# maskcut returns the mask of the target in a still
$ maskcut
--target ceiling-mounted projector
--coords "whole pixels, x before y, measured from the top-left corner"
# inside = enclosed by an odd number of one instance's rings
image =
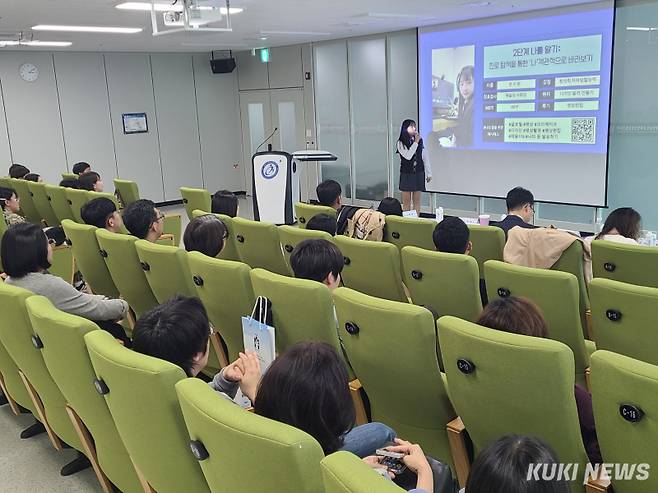
[[[187,10],[189,17],[189,24],[193,26],[198,26],[218,22],[222,20],[223,16],[219,7],[213,8],[209,7],[197,8],[190,6]],[[164,26],[184,26],[184,21],[185,11],[168,11],[163,13]]]
[[[229,0],[178,0],[172,4],[172,9],[162,12],[162,25],[167,29],[161,30],[159,26],[160,22],[156,14],[155,0],[151,0],[151,23],[153,36],[158,36],[175,33],[186,32],[232,32]],[[208,27],[207,25],[216,23],[225,20],[222,27],[216,26]],[[223,2],[224,6],[220,6]]]

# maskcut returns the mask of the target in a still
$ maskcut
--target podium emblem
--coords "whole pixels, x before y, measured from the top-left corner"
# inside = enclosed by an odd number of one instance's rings
[[[276,162],[272,161],[267,161],[262,165],[261,170],[261,174],[264,179],[269,180],[275,178],[278,174],[279,170],[279,166]]]

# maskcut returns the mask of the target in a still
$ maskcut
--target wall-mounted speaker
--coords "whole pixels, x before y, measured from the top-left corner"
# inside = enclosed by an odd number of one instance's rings
[[[236,63],[235,58],[224,58],[220,59],[211,59],[210,61],[211,69],[214,74],[223,73],[231,73],[236,67]]]

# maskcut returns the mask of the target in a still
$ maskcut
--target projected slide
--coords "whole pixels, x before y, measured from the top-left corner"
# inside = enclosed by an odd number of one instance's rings
[[[568,178],[593,180],[601,186],[587,197],[560,197],[560,193],[544,194],[543,200],[574,203],[601,204],[605,201],[605,178],[607,162],[613,23],[614,13],[611,2],[594,6],[557,12],[527,13],[525,17],[457,28],[425,29],[419,30],[419,67],[420,129],[438,177],[442,174],[441,161],[447,161],[447,172],[460,173],[455,165],[460,159],[468,160],[463,178],[474,184],[473,172],[482,173],[477,167],[480,160],[499,163],[515,174],[522,159],[539,178],[544,173],[535,167],[552,162],[558,159],[583,168],[583,175],[569,170]],[[448,191],[445,180],[436,179],[437,191],[471,194],[470,186]],[[493,179],[493,189],[486,187],[476,193],[488,196],[503,196],[506,184],[497,189]],[[460,177],[451,176],[451,182],[458,183]]]

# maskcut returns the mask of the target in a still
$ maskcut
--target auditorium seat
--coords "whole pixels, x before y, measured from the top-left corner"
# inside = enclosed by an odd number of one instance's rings
[[[140,199],[138,184],[135,181],[120,179],[117,178],[113,180],[116,192],[120,198],[120,201],[123,208]]]
[[[3,216],[1,219],[0,217],[0,244],[3,237],[5,233],[8,229],[9,227],[5,221]],[[0,272],[3,272],[2,262],[0,258]]]
[[[193,210],[211,211],[211,195],[207,190],[187,187],[181,187],[180,190],[184,206],[190,222],[193,218]]]
[[[339,451],[324,458],[321,462],[321,469],[325,493],[401,493],[406,491],[373,470],[373,468],[351,453],[343,451]]]
[[[294,204],[295,216],[297,217],[298,227],[304,229],[309,220],[316,215],[321,214],[326,214],[333,217],[337,217],[337,212],[334,208],[326,206],[298,202]]]
[[[152,291],[158,303],[161,304],[166,302],[177,295],[181,295],[189,297],[195,295],[195,289],[187,261],[187,252],[177,247],[154,244],[146,240],[136,240],[135,247],[141,267]]]
[[[325,239],[331,241],[333,237],[328,233],[324,231],[308,230],[304,228],[284,225],[278,227],[280,242],[283,249],[283,253],[287,264],[290,266],[290,257],[295,247],[304,240],[313,239]]]
[[[163,236],[167,235],[171,235],[173,244],[174,246],[178,246],[181,244],[182,230],[182,216],[179,214],[166,214],[163,220]]]
[[[254,221],[238,217],[232,219],[232,227],[235,237],[237,250],[242,261],[247,264],[252,268],[262,268],[283,275],[288,275],[290,272],[283,255],[277,227],[273,224],[262,222]]]
[[[74,220],[79,223],[84,223],[81,217],[81,208],[88,202],[89,198],[88,191],[79,189],[66,188],[65,191],[67,199],[73,215]]]
[[[484,263],[488,260],[496,260],[503,261],[503,252],[506,240],[505,235],[502,229],[494,226],[484,226],[468,224],[472,246],[470,255],[477,260],[480,276],[484,280]]]
[[[10,179],[10,188],[14,189],[20,199],[20,210],[28,221],[41,226],[41,215],[36,208],[35,204],[34,204],[32,195],[28,187],[28,181],[19,179]]]
[[[318,493],[323,492],[320,468],[323,452],[321,446],[312,436],[294,427],[248,412],[219,395],[206,384],[198,379],[187,379],[176,383],[176,389],[187,428],[190,445],[199,461],[200,465],[212,493],[237,492],[258,492],[275,491],[279,493]],[[196,491],[188,487],[178,491]]]
[[[44,183],[35,182],[27,182],[28,188],[32,197],[33,203],[45,225],[51,227],[59,225],[60,222],[55,214],[47,195]]]
[[[433,242],[433,232],[437,224],[436,221],[420,218],[410,218],[388,215],[386,218],[386,222],[384,234],[384,241],[395,245],[400,251],[407,246],[413,246],[428,250],[435,250],[435,246]]]
[[[47,195],[54,213],[60,223],[67,219],[74,220],[74,217],[66,195],[66,188],[54,185],[46,184],[45,187]]]
[[[67,179],[76,180],[80,177],[77,174],[68,172],[62,172],[61,175],[62,179]]]
[[[118,200],[114,194],[107,192],[87,191],[87,202],[99,198],[103,197],[108,199],[112,201],[115,205],[118,211],[120,208]]]
[[[590,309],[590,304],[588,291],[584,273],[584,266],[583,247],[581,241],[574,241],[571,246],[564,251],[558,260],[551,268],[551,270],[566,272],[574,275],[577,279],[579,295],[579,309],[581,316],[581,322],[584,329],[588,324],[587,320]]]
[[[50,268],[48,269],[50,273],[63,279],[68,283],[72,284],[74,280],[75,268],[75,263],[71,246],[64,244],[53,247],[53,257]]]
[[[642,286],[658,287],[658,248],[636,245],[631,245],[595,239],[592,243],[592,266],[594,278],[604,278]]]
[[[225,240],[224,248],[217,257],[224,260],[241,261],[236,246],[235,236],[233,233],[233,220],[231,217],[221,214],[214,214],[222,220],[227,230],[227,237]],[[205,212],[197,209],[193,211],[193,216],[194,218],[211,213]]]

